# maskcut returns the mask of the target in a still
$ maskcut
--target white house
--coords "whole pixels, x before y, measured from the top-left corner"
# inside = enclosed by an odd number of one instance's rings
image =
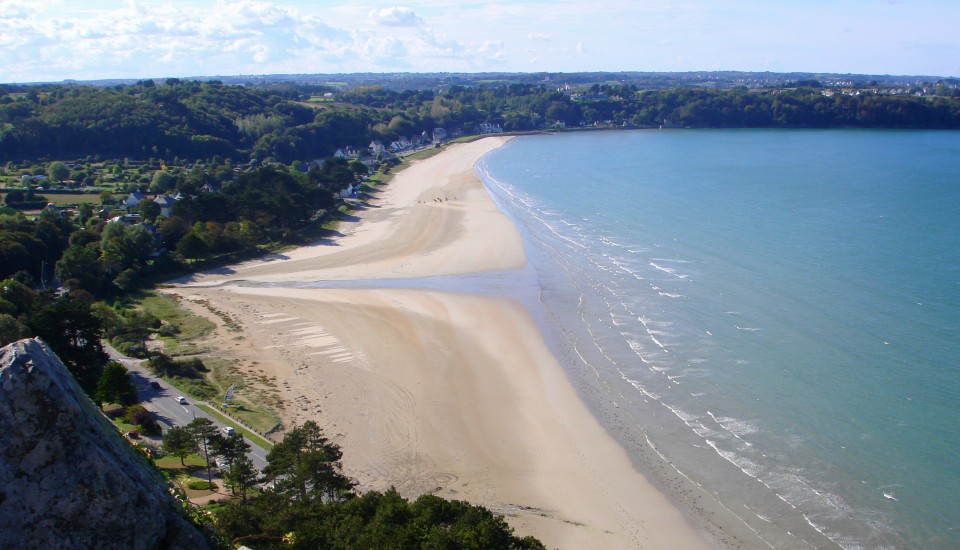
[[[127,209],[135,208],[138,204],[146,198],[145,194],[139,191],[134,191],[123,202],[122,206]]]
[[[166,195],[159,195],[154,198],[154,203],[160,207],[160,212],[163,217],[168,218],[172,215],[172,209],[175,203],[175,199]]]
[[[359,151],[353,147],[348,146],[340,148],[335,152],[334,157],[336,158],[351,159],[355,159],[359,157]]]

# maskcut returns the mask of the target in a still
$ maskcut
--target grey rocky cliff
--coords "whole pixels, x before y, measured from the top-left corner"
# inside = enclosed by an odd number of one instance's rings
[[[40,339],[25,339],[0,348],[0,548],[109,549],[208,548],[206,540],[178,511],[177,502],[167,493],[163,478],[122,437],[80,388],[56,355]]]

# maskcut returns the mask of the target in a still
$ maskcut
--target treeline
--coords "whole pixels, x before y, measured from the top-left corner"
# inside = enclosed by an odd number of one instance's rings
[[[390,141],[437,128],[458,128],[472,134],[484,123],[500,125],[506,132],[599,124],[650,128],[664,124],[683,127],[767,127],[960,128],[960,97],[893,95],[865,92],[854,95],[831,89],[826,96],[816,82],[795,88],[763,90],[679,88],[664,90],[642,90],[633,85],[594,84],[571,93],[539,84],[516,83],[498,86],[453,86],[441,92],[429,90],[393,90],[377,86],[360,86],[337,94],[333,102],[307,104],[318,87],[292,84],[284,86],[255,87],[232,86],[216,81],[183,81],[171,79],[159,84],[150,81],[104,88],[78,85],[0,86],[0,160],[103,157],[207,159],[217,156],[240,161],[268,159],[286,163],[327,157],[344,144],[362,148],[372,140]]]
[[[208,159],[218,156],[235,160],[273,160],[285,163],[328,157],[345,144],[365,145],[373,135],[369,129],[380,122],[389,122],[389,117],[371,109],[322,110],[295,103],[296,94],[277,95],[278,90],[223,85],[218,82],[182,81],[171,79],[159,85],[149,81],[133,85],[104,88],[74,85],[53,85],[24,88],[0,87],[0,161],[90,157],[111,158]]]
[[[291,548],[314,548],[341,549],[370,548],[421,549],[426,548],[527,550],[544,549],[543,545],[533,537],[517,537],[503,518],[482,507],[425,494],[411,503],[392,490],[358,495],[351,480],[341,472],[342,453],[338,445],[329,441],[313,420],[293,429],[269,452],[262,479],[258,479],[245,453],[243,440],[238,435],[222,437],[199,419],[185,429],[183,453],[199,447],[205,452],[210,441],[210,453],[221,458],[225,478],[236,498],[216,512],[215,533],[232,548],[239,543],[254,549]],[[257,482],[267,483],[257,494],[249,489]]]

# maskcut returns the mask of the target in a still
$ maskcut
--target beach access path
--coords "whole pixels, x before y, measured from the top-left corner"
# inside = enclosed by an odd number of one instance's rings
[[[528,310],[509,298],[406,288],[296,288],[302,282],[429,277],[519,268],[526,264],[522,238],[515,225],[495,205],[473,169],[477,160],[509,139],[498,137],[453,146],[398,173],[353,220],[340,223],[338,236],[265,260],[259,260],[196,276],[165,290],[189,308],[222,326],[225,315],[241,327],[242,334],[221,337],[221,356],[234,358],[241,372],[276,379],[286,426],[314,420],[343,448],[345,473],[358,481],[360,490],[385,490],[394,485],[407,498],[429,493],[482,505],[504,515],[519,535],[534,535],[551,548],[709,548],[713,546],[675,504],[634,469],[626,453],[589,412],[548,347]],[[216,304],[217,315],[200,304]]]

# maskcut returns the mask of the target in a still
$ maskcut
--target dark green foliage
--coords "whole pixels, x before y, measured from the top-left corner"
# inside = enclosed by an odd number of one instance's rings
[[[339,472],[340,448],[326,439],[315,422],[309,422],[292,430],[270,452],[264,480],[275,482],[272,487],[247,503],[233,501],[217,513],[218,534],[224,539],[256,549],[278,548],[373,549],[540,549],[544,546],[533,537],[517,538],[503,518],[482,507],[429,495],[422,496],[412,503],[403,498],[393,489],[384,493],[372,492],[359,496],[348,490],[352,484]]]
[[[188,483],[188,488],[192,490],[210,490],[215,491],[217,488],[217,484],[205,481],[198,481],[192,481]]]
[[[275,490],[279,493],[300,501],[315,500],[337,501],[353,487],[351,481],[340,472],[341,466],[339,460],[343,456],[339,446],[328,441],[316,423],[309,421],[302,426],[294,428],[287,434],[282,442],[274,446],[267,457],[269,464],[264,473],[266,480],[275,480]]]
[[[0,298],[13,306],[14,312],[10,315],[20,315],[30,310],[36,298],[36,293],[31,289],[25,285],[17,281],[10,279],[0,281]]]
[[[193,439],[198,450],[202,455],[205,461],[207,474],[207,481],[212,483],[212,443],[219,435],[216,425],[207,418],[201,417],[193,420],[186,428]]]
[[[94,394],[97,382],[108,357],[104,351],[100,341],[102,329],[99,319],[91,313],[91,301],[80,294],[71,293],[58,296],[53,291],[44,291],[36,294],[29,311],[24,314],[24,324],[31,333],[42,338],[66,365],[77,381],[90,395]]]
[[[98,403],[116,403],[127,406],[137,403],[137,391],[127,370],[123,365],[115,361],[110,361],[105,367],[98,381],[95,396]]]
[[[204,257],[209,252],[209,247],[201,236],[192,231],[187,233],[177,240],[176,249],[177,254],[186,259],[196,259]]]
[[[80,245],[71,245],[65,251],[62,257],[55,265],[55,277],[69,289],[83,289],[95,295],[100,294],[105,283],[104,274],[100,261],[99,248]]]
[[[141,405],[138,404],[127,407],[124,412],[124,419],[127,423],[137,425],[142,433],[149,435],[161,435],[161,428],[153,413],[147,410]]]
[[[13,101],[0,105],[0,160],[31,158],[75,158],[97,154],[110,157],[202,159],[217,156],[238,160],[271,159],[284,163],[327,157],[343,145],[363,146],[373,138],[388,142],[438,127],[474,130],[482,123],[497,123],[510,132],[546,128],[558,122],[573,126],[603,121],[616,125],[656,126],[664,123],[701,127],[843,127],[960,128],[960,104],[945,86],[938,86],[938,97],[872,94],[823,96],[820,92],[826,89],[818,79],[802,78],[785,88],[756,90],[695,88],[652,86],[644,89],[634,84],[595,84],[583,87],[581,96],[572,96],[541,84],[513,83],[502,85],[449,86],[442,92],[363,86],[338,93],[339,100],[361,108],[311,108],[285,99],[304,99],[312,93],[311,86],[287,84],[279,96],[276,88],[228,86],[218,82],[179,81],[171,85],[102,87],[49,85],[28,91],[45,93],[42,102]],[[564,75],[565,81],[576,83],[579,75]]]
[[[152,353],[149,358],[146,364],[149,369],[158,376],[169,377],[175,377],[195,379],[202,379],[209,370],[199,358],[194,358],[176,361],[165,354],[161,353]]]
[[[224,479],[230,487],[232,492],[235,496],[239,496],[243,503],[247,502],[250,489],[253,488],[259,479],[258,472],[250,458],[246,454],[242,454],[228,466],[224,472]]]
[[[108,223],[101,234],[100,253],[105,269],[110,273],[115,274],[130,268],[142,268],[155,250],[153,237],[143,225],[127,225],[123,223]]]
[[[4,346],[8,344],[16,341],[24,337],[24,328],[20,324],[15,317],[7,313],[0,313],[0,346]]]
[[[270,491],[246,504],[232,503],[217,513],[218,532],[227,540],[240,541],[254,549],[280,548],[373,549],[389,548],[398,549],[543,549],[543,545],[533,537],[517,537],[503,518],[482,507],[459,501],[449,501],[430,495],[422,496],[412,503],[401,497],[394,489],[385,493],[373,492],[351,498],[343,502],[289,501]],[[287,545],[281,542],[284,537],[290,535]]]
[[[57,182],[62,182],[70,177],[70,170],[63,162],[55,161],[50,163],[47,169],[47,174],[50,179]]]
[[[179,457],[181,461],[181,465],[184,465],[184,458],[196,450],[197,446],[196,440],[190,430],[186,427],[174,426],[164,433],[162,446],[164,451]]]

